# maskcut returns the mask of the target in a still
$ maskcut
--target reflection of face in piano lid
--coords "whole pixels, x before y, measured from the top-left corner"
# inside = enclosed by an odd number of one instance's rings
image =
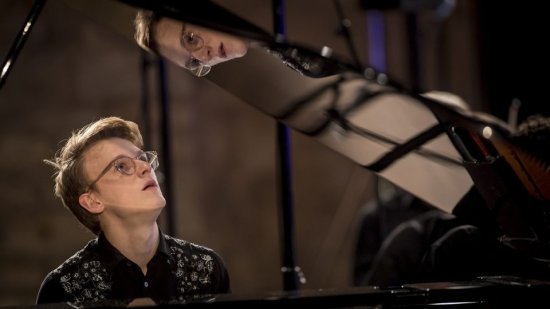
[[[247,46],[246,42],[239,38],[223,33],[202,27],[190,24],[185,24],[179,21],[168,18],[162,18],[155,24],[153,36],[157,51],[163,57],[179,66],[186,68],[191,68],[196,67],[200,62],[204,65],[212,66],[222,62],[241,57],[245,55],[247,51]]]

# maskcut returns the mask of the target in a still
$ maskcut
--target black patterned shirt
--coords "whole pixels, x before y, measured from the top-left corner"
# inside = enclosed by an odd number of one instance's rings
[[[126,304],[137,298],[151,298],[157,303],[164,303],[185,301],[193,297],[230,292],[229,276],[221,257],[211,249],[204,247],[160,233],[160,242],[156,253],[147,266],[147,274],[144,276],[139,266],[125,257],[107,241],[103,234],[91,241],[83,248],[46,276],[40,288],[36,303],[59,303],[66,302],[77,306],[84,304],[110,304],[114,303]]]

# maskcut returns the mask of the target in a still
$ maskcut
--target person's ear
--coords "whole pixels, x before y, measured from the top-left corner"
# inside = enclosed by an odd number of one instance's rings
[[[103,203],[99,200],[96,197],[93,193],[87,192],[82,194],[81,194],[79,198],[79,204],[88,211],[93,214],[99,214],[103,212],[104,208]]]

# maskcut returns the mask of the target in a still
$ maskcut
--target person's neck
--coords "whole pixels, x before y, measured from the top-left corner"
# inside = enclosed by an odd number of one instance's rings
[[[153,222],[152,224],[135,226],[129,227],[118,224],[103,229],[103,232],[108,241],[127,258],[138,265],[145,275],[147,271],[147,264],[155,254],[157,250],[159,242],[159,231],[157,223]]]

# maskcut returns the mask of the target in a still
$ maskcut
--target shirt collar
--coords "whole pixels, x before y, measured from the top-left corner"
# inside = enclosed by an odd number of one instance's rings
[[[101,232],[98,237],[98,247],[100,254],[101,260],[105,263],[107,267],[111,269],[117,266],[121,262],[127,259],[123,254],[108,241],[103,232]],[[174,259],[171,254],[164,234],[159,230],[159,244],[155,256],[161,253],[165,255],[174,262]]]
[[[98,237],[98,247],[99,255],[101,259],[106,265],[110,269],[112,269],[121,262],[126,259],[120,252],[118,249],[117,249],[108,241],[103,232],[101,232]]]
[[[175,261],[175,259],[170,252],[165,235],[159,230],[159,244],[157,250],[157,255],[158,253],[162,253],[165,255],[170,259],[173,261]]]

